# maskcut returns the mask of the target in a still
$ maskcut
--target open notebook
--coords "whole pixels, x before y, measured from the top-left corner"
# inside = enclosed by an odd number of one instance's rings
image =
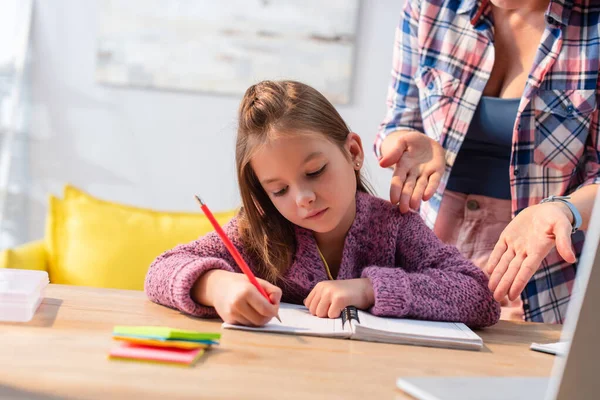
[[[465,325],[461,323],[427,321],[377,317],[353,307],[347,307],[342,313],[341,317],[336,319],[319,318],[311,315],[305,306],[281,303],[279,313],[282,323],[273,318],[269,323],[262,327],[249,327],[224,323],[223,328],[255,331],[349,339],[389,343],[418,345],[449,348],[479,350],[483,345],[483,340]]]

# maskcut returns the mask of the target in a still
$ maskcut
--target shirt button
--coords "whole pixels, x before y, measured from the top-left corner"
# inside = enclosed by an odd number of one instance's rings
[[[574,109],[573,105],[570,105],[566,107],[566,111],[570,116],[573,113]]]
[[[550,25],[557,25],[557,21],[551,16],[547,16],[546,19],[547,23]]]
[[[475,200],[468,200],[466,204],[467,209],[471,211],[475,211],[479,209],[480,207],[479,203]]]
[[[515,168],[514,171],[514,175],[517,176],[519,175],[519,169]]]
[[[427,87],[429,90],[433,90],[435,86],[433,82],[430,82]]]

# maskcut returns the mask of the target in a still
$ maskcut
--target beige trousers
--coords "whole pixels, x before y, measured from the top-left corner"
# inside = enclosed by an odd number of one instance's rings
[[[499,199],[478,195],[469,195],[446,190],[444,194],[434,229],[435,234],[444,242],[456,246],[462,254],[480,268],[484,268],[492,251],[502,232],[511,220],[511,201]],[[521,297],[512,302],[506,298],[501,302],[502,308],[501,319],[516,320],[523,320],[524,316]]]

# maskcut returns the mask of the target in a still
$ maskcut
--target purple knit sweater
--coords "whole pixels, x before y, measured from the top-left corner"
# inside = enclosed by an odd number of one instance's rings
[[[357,193],[356,217],[345,240],[342,259],[337,279],[369,278],[373,284],[375,302],[370,311],[373,315],[419,319],[462,322],[472,327],[483,327],[495,324],[499,320],[500,308],[487,287],[488,279],[482,271],[461,255],[455,247],[443,244],[424,223],[418,214],[410,212],[402,216],[397,207],[382,199],[363,193]],[[216,233],[212,232],[191,243],[178,246],[160,255],[150,266],[145,282],[145,291],[152,301],[198,317],[217,317],[214,308],[201,305],[192,300],[190,291],[197,279],[205,272],[214,269],[241,272]],[[296,226],[297,249],[291,265],[280,284],[283,293],[282,302],[301,304],[318,282],[329,280],[311,231]],[[250,256],[241,245],[235,217],[223,228],[253,271],[260,261]]]

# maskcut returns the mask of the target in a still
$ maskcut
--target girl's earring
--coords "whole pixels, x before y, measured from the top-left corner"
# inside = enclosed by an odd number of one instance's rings
[[[357,168],[360,167],[360,162],[356,162],[355,165]]]

